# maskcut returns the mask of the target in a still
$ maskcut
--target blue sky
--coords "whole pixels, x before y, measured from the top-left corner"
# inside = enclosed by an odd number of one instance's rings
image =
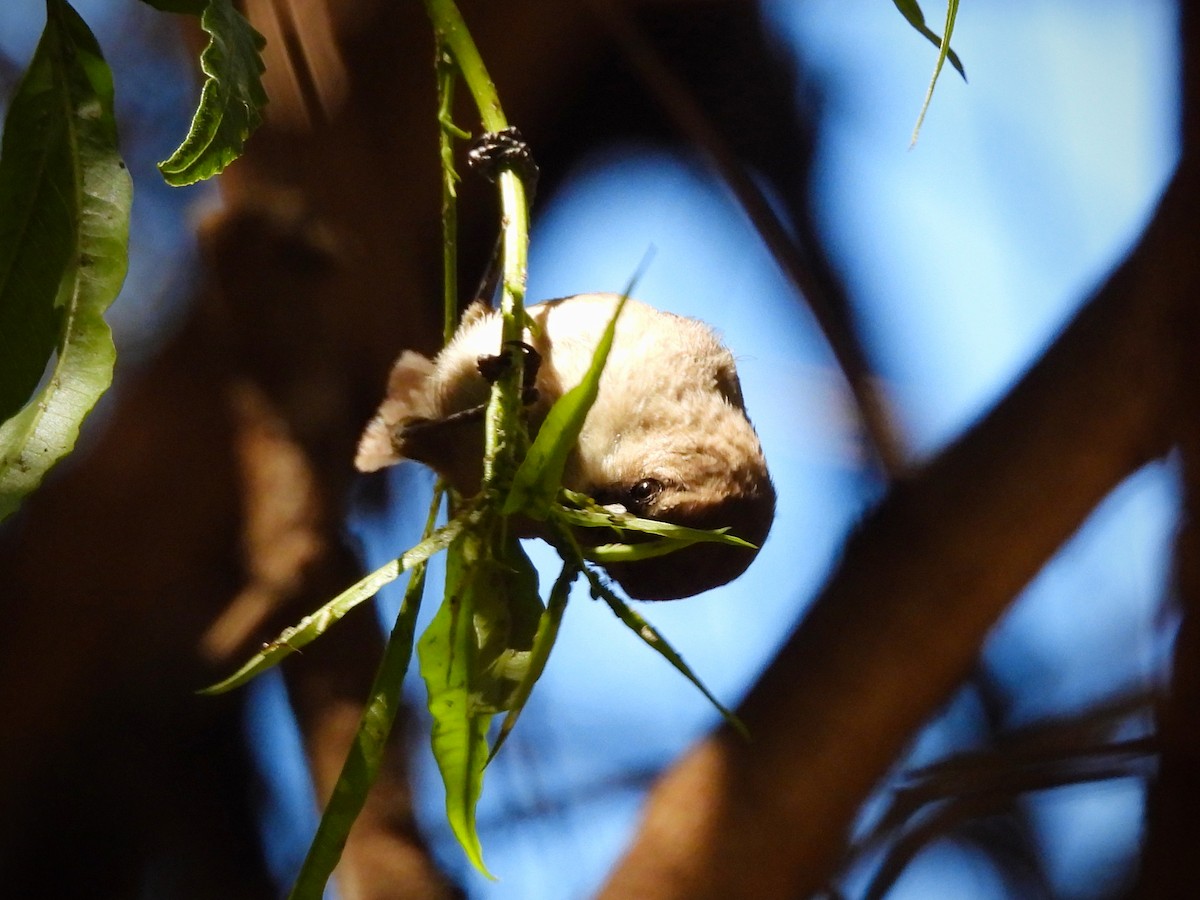
[[[854,299],[873,360],[908,441],[920,456],[936,451],[989,406],[1037,355],[1139,232],[1177,156],[1175,11],[1166,0],[976,0],[961,7],[955,43],[971,81],[946,70],[915,148],[908,141],[934,60],[934,50],[906,26],[891,3],[768,0],[768,18],[828,93],[815,177],[819,219]],[[740,581],[696,599],[642,607],[720,698],[736,703],[819,586],[844,537],[875,497],[849,403],[822,339],[725,191],[694,158],[625,145],[588,157],[535,224],[529,285],[531,298],[622,288],[649,246],[657,256],[636,290],[642,300],[713,323],[737,357],[747,404],[760,433],[779,491],[778,521],[758,560]],[[570,606],[554,656],[519,726],[489,771],[479,818],[486,856],[499,881],[487,883],[468,870],[443,821],[440,788],[427,748],[416,746],[420,810],[439,856],[478,899],[587,897],[610,867],[636,821],[643,774],[665,765],[715,723],[714,712],[692,687],[632,638],[605,608],[577,595]],[[1037,579],[993,633],[983,659],[1023,724],[1074,711],[1115,691],[1152,682],[1162,667],[1165,639],[1159,617],[1176,503],[1171,467],[1156,464],[1121,486]],[[1033,795],[1024,801],[1057,893],[1082,895],[1105,861],[1134,853],[1144,796],[1140,783],[1124,780]],[[141,165],[128,295],[142,299],[118,326],[118,338],[132,345],[172,320],[168,259],[188,246],[185,208],[198,194],[167,191],[149,164],[169,154],[185,120],[169,122]],[[275,680],[256,687],[248,726],[262,752],[264,777],[279,787],[263,828],[281,879],[302,851],[314,815]],[[891,894],[896,898],[1003,897],[1003,882],[983,857],[958,845],[940,844],[919,858]],[[924,763],[970,743],[980,714],[964,693],[915,741],[913,759]],[[356,525],[375,565],[412,543],[423,509]],[[41,3],[0,7],[0,44],[17,59],[28,55],[41,24]],[[110,3],[77,3],[107,48]],[[420,488],[429,480],[423,472],[407,468],[393,476]],[[109,51],[118,75],[137,61]],[[534,558],[553,564],[545,548],[531,547]],[[182,109],[179,98],[165,97],[163,108]],[[129,67],[128,80],[154,77]]]
[[[955,43],[971,82],[946,73],[915,149],[908,140],[933,63],[933,51],[885,4],[768,3],[769,16],[830,92],[816,174],[819,215],[866,327],[870,350],[910,443],[921,454],[932,452],[978,416],[1036,356],[1139,231],[1176,156],[1174,13],[1170,3],[978,2],[963,6]],[[738,358],[745,394],[779,486],[779,520],[757,563],[736,583],[695,600],[643,608],[718,694],[735,701],[771,654],[827,572],[843,537],[871,500],[857,433],[823,342],[722,188],[692,159],[624,146],[586,159],[536,225],[530,275],[532,298],[621,288],[649,245],[658,252],[636,293],[651,303],[714,323]],[[713,713],[689,685],[635,644],[604,609],[578,596],[569,610],[560,645],[513,740],[490,770],[480,814],[485,851],[500,881],[487,884],[461,868],[456,849],[445,839],[435,776],[423,809],[444,860],[460,872],[476,898],[586,897],[611,865],[636,820],[639,792],[620,782],[622,773],[663,766],[714,723]],[[999,626],[986,651],[991,668],[1014,699],[1016,721],[1029,722],[1078,708],[1125,686],[1147,684],[1162,661],[1163,637],[1157,624],[1175,500],[1171,472],[1160,465],[1122,487],[1054,561]],[[1140,783],[1128,781],[1048,792],[1026,799],[1050,876],[1063,894],[1083,890],[1104,861],[1134,852],[1143,798]],[[941,844],[919,860],[892,892],[897,897],[1004,897],[1003,879],[976,852]],[[964,695],[916,743],[914,759],[926,762],[969,741],[978,712]]]

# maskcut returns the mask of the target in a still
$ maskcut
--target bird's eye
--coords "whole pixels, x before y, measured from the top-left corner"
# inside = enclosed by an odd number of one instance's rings
[[[627,496],[631,507],[640,511],[650,506],[662,491],[663,484],[656,479],[646,478],[635,483],[627,490]]]

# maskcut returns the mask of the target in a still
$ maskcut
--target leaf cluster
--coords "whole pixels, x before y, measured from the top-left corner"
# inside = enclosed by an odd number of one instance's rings
[[[444,525],[436,529],[432,512],[422,542],[373,572],[267,644],[234,674],[204,692],[217,693],[238,687],[316,639],[351,610],[407,571],[414,572],[355,742],[292,896],[318,897],[337,860],[348,830],[372,783],[411,654],[425,562],[437,551],[447,550],[447,571],[443,602],[416,646],[433,722],[431,742],[445,785],[448,822],[473,865],[487,875],[475,822],[475,809],[482,790],[484,769],[510,734],[546,665],[566,609],[570,587],[582,572],[594,597],[602,600],[637,637],[696,685],[736,729],[744,730],[731,712],[721,705],[669,643],[586,564],[646,557],[676,551],[701,540],[749,546],[724,530],[704,531],[641,518],[596,504],[592,499],[561,487],[563,468],[596,394],[623,301],[608,325],[583,382],[557,400],[507,485],[488,484]],[[537,573],[509,525],[514,518],[541,521],[564,563],[545,604],[540,600]],[[611,530],[613,541],[582,551],[575,535],[578,528]],[[494,740],[488,745],[494,716],[505,713]],[[636,544],[622,542],[629,532],[651,538]]]
[[[515,350],[504,375],[495,382],[485,416],[484,484],[478,496],[450,506],[456,511],[446,524],[436,529],[436,497],[422,542],[366,577],[269,643],[231,677],[207,690],[214,693],[239,686],[316,638],[353,608],[408,570],[413,573],[352,749],[291,895],[296,898],[319,898],[340,854],[349,830],[374,779],[397,706],[401,683],[411,659],[426,560],[437,551],[448,552],[443,602],[416,646],[432,719],[432,748],[445,785],[447,820],[472,864],[488,877],[474,816],[486,767],[512,731],[548,661],[574,583],[582,573],[593,597],[604,602],[625,626],[699,688],[734,728],[746,734],[739,720],[709,692],[679,654],[588,565],[646,559],[704,541],[749,546],[724,530],[702,531],[645,519],[599,504],[562,486],[564,467],[595,398],[624,303],[622,299],[598,344],[585,377],[555,403],[530,444],[520,412],[521,357]],[[442,166],[446,336],[452,335],[456,294],[456,174],[453,161],[453,141],[467,136],[449,117],[455,77],[461,75],[476,102],[484,129],[493,133],[508,127],[494,87],[453,0],[425,0],[437,42],[438,120]],[[506,347],[518,344],[527,322],[522,306],[529,224],[524,183],[515,172],[505,171],[498,178],[503,219],[503,339]],[[540,598],[537,574],[510,525],[514,521],[536,521],[564,561],[545,604]],[[948,42],[958,4],[951,0],[944,40],[928,29],[915,0],[894,0],[911,25],[940,47],[934,84],[944,59],[963,71]],[[589,542],[585,553],[576,537],[582,528],[611,531],[612,541]],[[489,746],[494,716],[505,714]]]
[[[0,521],[13,513],[51,468],[73,448],[84,419],[111,382],[116,353],[104,314],[120,291],[127,269],[132,182],[119,151],[112,75],[95,36],[67,0],[45,0],[46,22],[40,41],[8,107],[0,156]],[[239,155],[249,133],[258,125],[266,99],[260,81],[262,39],[228,0],[145,0],[160,10],[198,15],[210,40],[200,60],[206,79],[192,127],[177,152],[159,166],[169,184],[182,185],[215,175]]]
[[[319,897],[376,773],[399,703],[400,687],[416,647],[433,717],[433,747],[446,787],[448,820],[470,860],[486,874],[474,819],[485,767],[510,734],[548,662],[574,583],[582,574],[593,597],[606,603],[622,623],[698,687],[736,729],[741,723],[708,692],[679,654],[588,565],[646,559],[703,541],[746,545],[723,531],[699,531],[633,516],[562,488],[563,467],[597,393],[621,306],[600,341],[585,379],[557,402],[530,444],[520,414],[520,356],[495,386],[486,415],[485,483],[479,497],[453,503],[448,523],[434,527],[443,492],[435,496],[423,540],[269,642],[237,672],[208,692],[232,689],[302,648],[403,573],[410,573],[408,587],[352,748],[292,895]],[[117,296],[125,278],[132,185],[118,146],[111,73],[93,33],[67,0],[45,0],[47,25],[9,107],[0,154],[0,520],[10,515],[75,443],[82,421],[111,382],[115,351],[104,313]],[[196,16],[208,42],[198,61],[205,80],[188,134],[159,169],[166,182],[181,187],[214,176],[236,159],[260,121],[267,98],[261,84],[263,39],[228,0],[143,0],[160,11]],[[461,75],[476,102],[484,129],[496,133],[508,126],[494,88],[453,0],[425,0],[438,43],[439,119],[445,175],[447,311],[454,300],[453,220],[454,184],[452,141],[466,136],[448,117],[454,79]],[[526,325],[523,302],[528,233],[526,187],[514,171],[498,178],[504,225],[503,315],[505,344],[518,340]],[[510,526],[514,520],[539,522],[564,562],[544,604],[535,571]],[[927,27],[916,0],[893,0],[910,25],[940,48],[921,119],[946,59],[962,74],[962,64],[949,45],[959,3],[949,0],[942,37]],[[440,550],[448,552],[444,601],[423,636],[415,643],[415,624],[423,593],[426,561]],[[580,529],[606,529],[613,539],[579,544]],[[489,745],[493,718],[504,717]]]

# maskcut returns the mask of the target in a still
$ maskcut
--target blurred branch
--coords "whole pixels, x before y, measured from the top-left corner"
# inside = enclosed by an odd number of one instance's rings
[[[1178,432],[1183,473],[1183,513],[1175,548],[1176,584],[1181,617],[1168,692],[1158,711],[1161,754],[1159,777],[1150,794],[1142,868],[1134,896],[1152,898],[1194,896],[1198,880],[1194,855],[1200,834],[1200,724],[1200,558],[1200,353],[1200,306],[1195,260],[1178,270],[1176,291],[1190,292],[1191,302],[1180,308],[1174,342],[1163,346],[1164,355],[1170,355],[1180,371],[1173,400],[1174,425]],[[1191,217],[1180,240],[1195,246],[1200,206],[1200,12],[1194,3],[1179,3],[1182,48],[1183,148],[1179,181],[1186,179],[1186,193],[1191,202]]]
[[[686,85],[670,68],[620,0],[590,0],[591,6],[651,94],[682,134],[704,153],[737,200],[786,277],[808,305],[822,331],[849,386],[865,430],[884,473],[893,478],[903,470],[905,450],[856,330],[846,293],[826,262],[816,233],[804,222],[794,222],[794,238],[750,173]]]
[[[1147,719],[1155,696],[1149,690],[1140,690],[1107,701],[1080,714],[1043,722],[1003,735],[989,748],[957,754],[930,766],[906,773],[891,797],[888,807],[866,834],[855,842],[841,870],[887,847],[867,895],[881,898],[917,854],[937,840],[956,837],[966,823],[983,817],[1011,815],[1023,793],[1131,776],[1145,779],[1151,774],[1158,747],[1153,735],[1117,741],[1113,736],[1130,725],[1130,719]],[[1037,869],[1026,861],[1025,869]]]
[[[738,711],[755,738],[749,745],[720,729],[683,758],[652,791],[639,834],[605,890],[604,897],[790,897],[808,895],[831,876],[858,808],[916,731],[968,674],[989,629],[1016,595],[1115,485],[1172,445],[1169,399],[1176,374],[1164,349],[1176,346],[1181,311],[1190,309],[1197,279],[1195,166],[1189,153],[1139,244],[1023,379],[988,415],[940,455],[896,485],[848,543],[846,554],[806,616]]]

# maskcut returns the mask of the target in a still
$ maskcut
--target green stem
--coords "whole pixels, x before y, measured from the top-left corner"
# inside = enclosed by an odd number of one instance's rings
[[[498,94],[459,10],[453,0],[423,0],[438,40],[450,50],[477,105],[484,128],[490,132],[498,132],[509,126],[499,101]]]
[[[528,195],[522,177],[507,168],[498,177],[504,241],[501,310],[503,317],[503,341],[515,342],[522,340],[525,324],[524,300],[527,271],[529,230]],[[487,132],[497,132],[509,127],[495,87],[454,0],[424,0],[439,46],[449,50],[478,109],[483,127]],[[515,353],[512,369],[493,386],[485,426],[484,490],[510,479],[515,467],[519,448],[514,436],[520,434],[519,399],[523,359]]]
[[[443,343],[448,343],[457,327],[458,313],[457,251],[457,184],[459,180],[454,163],[454,139],[470,137],[454,125],[452,118],[453,97],[457,71],[452,58],[439,37],[435,53],[438,95],[439,142],[442,172],[443,285]]]

